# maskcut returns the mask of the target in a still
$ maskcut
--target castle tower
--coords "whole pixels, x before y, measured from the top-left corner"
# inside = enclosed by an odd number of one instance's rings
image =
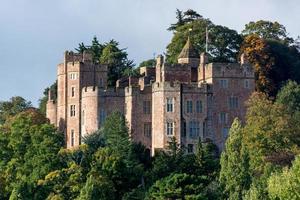
[[[64,62],[58,65],[58,71],[57,82],[58,86],[57,97],[57,111],[56,124],[60,131],[64,132],[66,144],[67,148],[71,148],[77,146],[81,144],[81,140],[82,134],[81,125],[82,119],[86,118],[87,113],[82,109],[82,89],[89,86],[103,88],[107,88],[107,66],[95,64],[92,61],[92,55],[86,52],[80,54],[66,51],[64,57]],[[97,105],[89,105],[92,107],[97,107]],[[47,109],[47,114],[51,111]]]

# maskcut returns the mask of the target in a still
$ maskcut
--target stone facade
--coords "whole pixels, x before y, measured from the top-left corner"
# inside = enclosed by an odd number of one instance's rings
[[[178,59],[178,64],[170,65],[164,62],[163,56],[158,56],[155,67],[141,67],[139,78],[130,77],[118,80],[115,88],[107,88],[107,66],[103,65],[93,64],[90,55],[86,53],[80,54],[66,52],[64,62],[58,65],[58,94],[56,102],[49,93],[49,100],[47,104],[47,116],[59,129],[65,133],[67,148],[72,148],[81,144],[81,138],[99,129],[108,115],[116,110],[123,113],[128,123],[131,139],[136,142],[142,142],[154,154],[155,150],[165,148],[172,137],[176,137],[178,143],[186,147],[188,153],[193,153],[200,136],[201,140],[210,139],[222,150],[232,122],[235,116],[243,120],[246,112],[244,104],[254,90],[254,74],[252,66],[248,64],[243,55],[240,63],[208,63],[204,53],[197,57],[188,39]]]

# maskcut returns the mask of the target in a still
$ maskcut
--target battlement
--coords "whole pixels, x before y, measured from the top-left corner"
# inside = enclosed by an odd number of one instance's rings
[[[165,91],[172,90],[180,90],[181,84],[180,82],[156,82],[152,84],[152,90],[155,91],[162,91],[167,90]]]
[[[85,97],[93,97],[98,96],[99,90],[99,88],[94,86],[86,86],[88,87],[83,87],[82,90],[82,95],[83,99]]]
[[[185,93],[210,93],[214,92],[212,90],[212,86],[211,84],[203,83],[191,83],[187,84],[182,84],[182,91]]]
[[[254,73],[253,69],[249,64],[245,64],[241,65],[240,63],[211,63],[207,65],[206,68],[211,69],[212,75],[214,77],[247,77],[252,78],[254,77]]]
[[[64,61],[65,63],[72,62],[92,62],[92,54],[87,51],[85,51],[82,53],[75,53],[72,51],[66,51],[64,55]]]
[[[142,95],[144,94],[148,94],[152,92],[152,86],[150,85],[148,85],[143,87],[137,86],[129,86],[125,88],[125,96],[128,96],[140,94]]]
[[[190,65],[185,63],[181,64],[175,63],[177,64],[173,64],[165,63],[164,64],[162,68],[162,70],[167,71],[185,71],[190,69]]]
[[[112,88],[104,89],[97,86],[87,86],[82,88],[82,97],[109,97],[124,96],[124,89]]]

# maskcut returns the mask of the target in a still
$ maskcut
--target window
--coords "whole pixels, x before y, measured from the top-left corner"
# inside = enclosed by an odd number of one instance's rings
[[[227,124],[228,120],[228,114],[224,112],[221,112],[219,115],[219,123],[222,124]]]
[[[234,109],[238,108],[238,97],[229,97],[229,107],[230,109]]]
[[[227,139],[229,131],[229,128],[222,128],[222,135],[223,139]]]
[[[201,113],[202,111],[202,101],[198,100],[197,102],[196,100],[196,111],[197,113]]]
[[[186,112],[188,113],[192,113],[193,111],[193,102],[190,100],[189,99],[186,103]]]
[[[71,81],[72,80],[76,80],[77,78],[77,74],[75,73],[71,73],[70,76]]]
[[[143,101],[143,113],[146,114],[151,114],[151,102],[149,101]]]
[[[190,138],[198,138],[200,133],[200,125],[198,121],[190,121],[189,124],[189,134]]]
[[[71,145],[73,148],[74,144],[74,130],[71,130]]]
[[[74,97],[75,95],[75,87],[72,87],[71,90],[71,96]]]
[[[249,80],[244,80],[244,88],[249,89],[250,85],[249,84]]]
[[[226,79],[221,79],[219,82],[221,88],[228,88],[228,80]]]
[[[173,136],[174,132],[173,122],[167,122],[167,135],[169,136]]]
[[[173,98],[167,98],[167,112],[173,112]]]
[[[101,109],[100,112],[100,116],[99,121],[101,126],[103,124],[106,118],[106,113],[104,109]]]
[[[70,116],[73,117],[75,116],[75,105],[70,105]]]
[[[152,133],[151,134],[152,130],[150,129],[152,129],[151,125],[152,127],[151,123],[145,123],[144,126],[144,134],[145,136],[150,138]]]
[[[194,149],[193,151],[194,145],[192,144],[188,144],[188,150],[187,148],[188,152],[189,153],[193,153]]]

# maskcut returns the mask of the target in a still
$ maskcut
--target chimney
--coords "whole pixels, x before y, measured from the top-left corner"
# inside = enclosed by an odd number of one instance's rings
[[[205,73],[206,73],[205,71],[205,67],[208,62],[208,58],[206,54],[205,53],[201,53],[200,58],[200,67],[201,69],[199,70],[202,70],[202,76],[203,82],[207,82],[204,80],[206,80]]]

